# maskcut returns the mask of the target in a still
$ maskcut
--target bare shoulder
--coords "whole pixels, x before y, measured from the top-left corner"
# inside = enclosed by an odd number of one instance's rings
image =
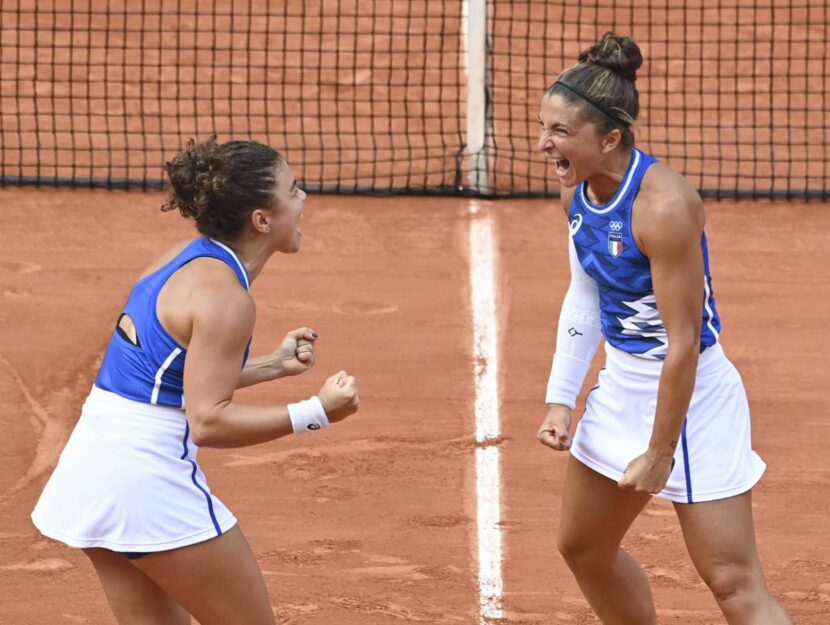
[[[655,163],[647,171],[643,179],[640,190],[635,201],[633,217],[633,232],[638,245],[648,257],[662,250],[697,245],[704,226],[705,219],[702,201],[699,195],[689,182],[681,175],[662,163]]]
[[[239,317],[246,318],[255,314],[255,303],[248,290],[241,285],[234,271],[224,261],[211,257],[198,257],[180,269],[176,274],[181,274],[182,281],[187,283],[186,289],[191,293],[197,303],[215,317],[234,319]]]
[[[176,243],[166,250],[151,263],[143,272],[139,279],[143,279],[156,271],[168,263],[184,250],[187,245],[191,243],[192,239],[187,239]]]
[[[673,224],[684,225],[695,222],[702,229],[704,218],[703,203],[697,191],[682,175],[663,163],[655,163],[645,173],[636,202],[636,211],[639,222],[647,222],[660,227]]]
[[[216,340],[218,336],[234,341],[238,336],[249,336],[255,324],[256,313],[254,301],[250,294],[240,283],[233,270],[223,261],[210,257],[199,257],[189,262],[174,273],[160,291],[157,306],[159,318],[165,328],[180,343],[189,345],[196,331],[200,337],[206,332]]]
[[[217,350],[222,353],[231,354],[243,349],[253,332],[256,320],[256,310],[254,301],[250,294],[239,282],[232,270],[221,261],[211,258],[198,258],[193,267],[195,282],[198,286],[197,293],[191,305],[193,323],[190,348],[195,344],[204,349]]]

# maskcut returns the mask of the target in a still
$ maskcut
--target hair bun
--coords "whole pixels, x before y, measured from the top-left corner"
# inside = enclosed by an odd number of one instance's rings
[[[165,205],[164,211],[179,207],[182,213],[196,219],[205,211],[212,197],[222,196],[230,183],[223,147],[217,143],[215,135],[206,141],[198,143],[191,138],[187,142],[184,149],[173,159],[165,164],[165,169],[168,174],[174,197]]]
[[[193,189],[194,194],[201,192],[209,194],[222,195],[229,182],[226,171],[227,167],[227,159],[222,146],[218,144],[215,135],[203,143],[196,143],[191,139],[187,144],[185,152],[188,156],[191,169]]]
[[[632,82],[636,80],[636,72],[642,66],[643,58],[639,46],[632,38],[625,36],[618,36],[612,32],[607,32],[597,44],[581,52],[579,56],[579,62],[598,65],[607,69]]]

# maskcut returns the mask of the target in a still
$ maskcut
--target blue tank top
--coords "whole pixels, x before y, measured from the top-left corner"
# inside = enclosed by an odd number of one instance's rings
[[[656,305],[649,260],[639,249],[632,235],[632,209],[645,172],[657,159],[634,148],[628,169],[613,198],[606,204],[597,207],[587,197],[585,181],[578,185],[569,207],[570,230],[580,263],[588,275],[598,283],[599,291],[602,332],[609,344],[623,351],[646,358],[662,360],[667,354],[668,336]],[[703,322],[701,331],[700,350],[717,343],[721,326],[712,289],[706,237],[704,233],[701,240],[705,274],[701,297]]]
[[[201,238],[192,241],[171,261],[153,273],[140,280],[134,285],[121,316],[129,316],[136,330],[138,345],[132,343],[117,327],[110,341],[95,383],[97,387],[140,402],[184,409],[183,375],[186,349],[175,341],[162,326],[157,315],[156,305],[159,292],[171,276],[184,265],[197,258],[210,257],[223,261],[234,271],[241,285],[248,291],[249,280],[246,270],[232,249],[215,239]],[[243,368],[249,354],[250,340],[241,363]]]

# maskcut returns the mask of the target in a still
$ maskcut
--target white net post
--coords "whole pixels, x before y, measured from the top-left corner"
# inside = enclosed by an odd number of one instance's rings
[[[487,194],[489,190],[488,180],[487,157],[485,148],[486,128],[486,70],[487,58],[486,54],[487,0],[464,0],[462,14],[464,41],[466,45],[467,87],[467,154],[469,162],[469,188],[479,193]]]

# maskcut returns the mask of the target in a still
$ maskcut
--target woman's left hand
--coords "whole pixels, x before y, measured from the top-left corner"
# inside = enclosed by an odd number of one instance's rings
[[[274,366],[278,373],[278,377],[291,376],[297,375],[313,367],[315,363],[315,342],[319,335],[309,328],[303,327],[288,332],[281,344],[272,355],[274,359]]]
[[[673,467],[673,457],[647,451],[630,462],[618,484],[621,489],[632,489],[638,492],[646,492],[652,494],[658,493],[665,487]]]

